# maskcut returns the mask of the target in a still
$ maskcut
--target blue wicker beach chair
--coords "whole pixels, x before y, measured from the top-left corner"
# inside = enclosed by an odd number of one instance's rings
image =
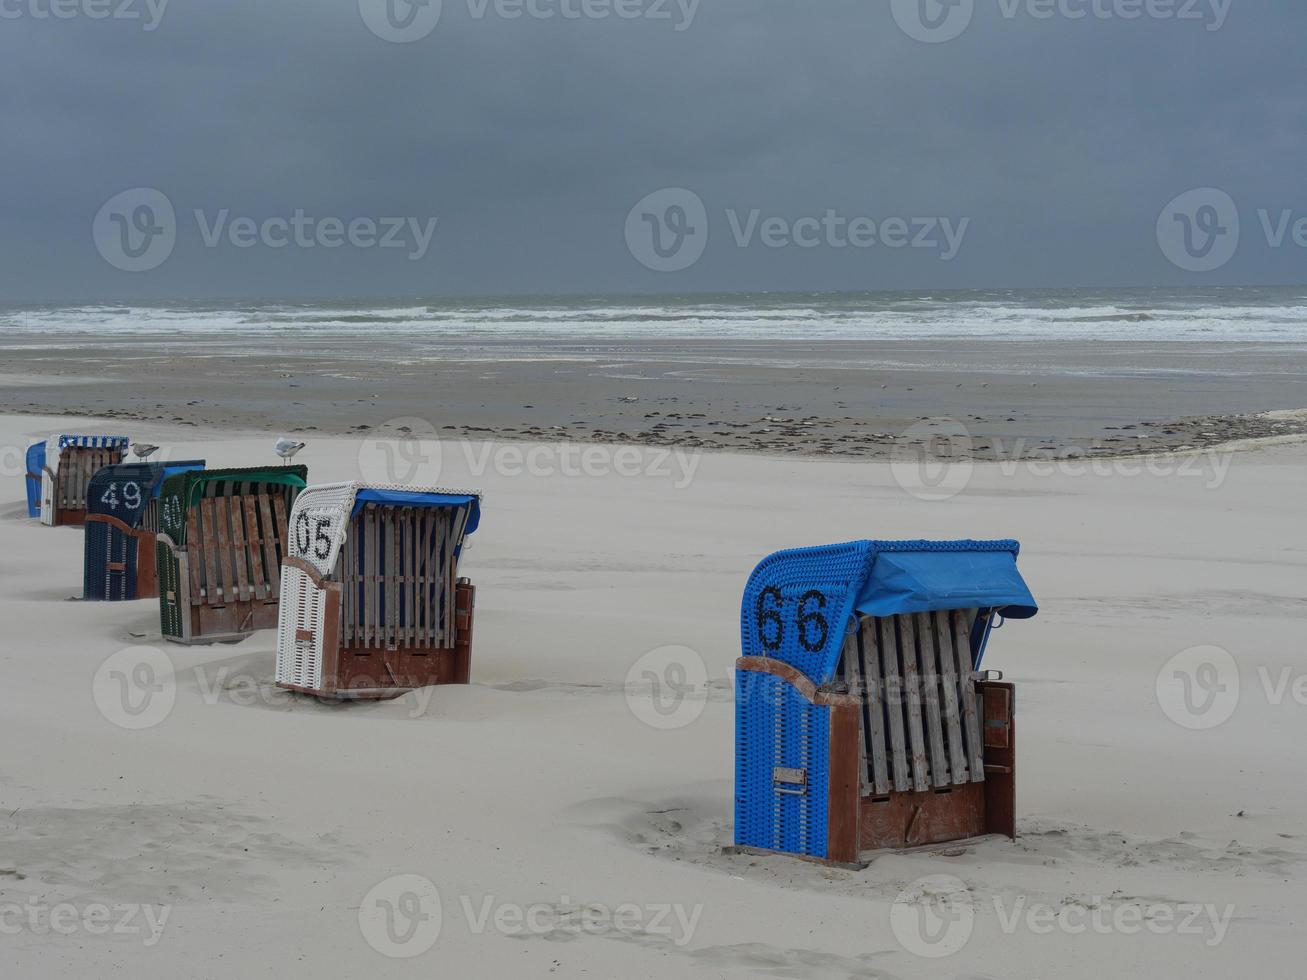
[[[165,477],[205,467],[204,460],[122,464],[101,468],[89,483],[85,528],[84,600],[118,601],[157,597],[156,550],[158,529],[159,497]]]
[[[32,518],[39,518],[41,514],[41,497],[43,473],[45,462],[46,443],[43,441],[29,446],[26,453],[26,472],[25,477],[28,511],[28,516]]]
[[[1019,547],[1015,541],[864,541],[780,552],[762,560],[748,581],[742,607],[742,657],[736,664],[736,845],[743,849],[785,853],[837,864],[857,864],[865,851],[962,839],[989,833],[1014,834],[1014,688],[979,670],[985,646],[998,619],[1034,617],[1038,608],[1015,565]]]
[[[286,466],[234,469],[201,469],[170,475],[163,479],[159,502],[159,529],[156,556],[162,636],[171,641],[188,643],[238,640],[256,630],[276,627],[280,591],[280,567],[286,553],[287,515],[306,482],[306,466]]]
[[[44,525],[82,525],[87,511],[87,491],[92,477],[100,468],[121,463],[129,442],[127,436],[85,435],[64,434],[50,437],[47,441],[41,470],[42,478],[40,519]]]
[[[276,673],[279,687],[331,698],[392,698],[419,687],[440,684],[465,684],[469,681],[475,589],[469,580],[458,576],[458,564],[467,536],[475,532],[480,520],[480,494],[476,491],[344,483],[309,487],[299,495],[290,519],[289,556],[283,561]]]

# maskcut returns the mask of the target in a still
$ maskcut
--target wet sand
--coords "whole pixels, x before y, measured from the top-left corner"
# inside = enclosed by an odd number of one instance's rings
[[[499,335],[427,340],[294,333],[282,338],[205,334],[121,337],[59,335],[12,338],[0,353],[0,412],[77,415],[230,429],[353,435],[404,428],[443,437],[626,443],[773,453],[880,458],[903,446],[946,439],[949,452],[984,458],[1027,458],[1057,455],[1105,456],[1208,447],[1235,440],[1307,433],[1307,421],[1263,413],[1307,407],[1307,347],[1264,343],[1111,343],[941,340],[852,342],[642,340],[630,343]]]

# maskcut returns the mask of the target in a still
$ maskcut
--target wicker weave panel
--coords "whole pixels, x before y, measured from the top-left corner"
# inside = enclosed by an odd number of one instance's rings
[[[830,739],[830,707],[811,705],[797,690],[781,678],[769,674],[736,671],[736,784],[735,831],[737,844],[823,858],[827,856]],[[802,793],[786,793],[774,780],[776,767],[803,770],[807,780]]]

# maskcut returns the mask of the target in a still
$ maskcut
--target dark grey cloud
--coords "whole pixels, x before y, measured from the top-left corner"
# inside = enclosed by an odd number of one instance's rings
[[[1307,100],[1300,50],[1307,14],[1301,5],[1230,0],[1218,31],[1212,0],[1060,0],[1087,17],[1035,16],[1049,0],[977,0],[968,29],[946,43],[922,43],[902,31],[887,0],[783,3],[772,0],[701,0],[687,26],[674,1],[670,19],[562,19],[474,17],[476,0],[446,0],[434,31],[412,44],[387,43],[368,31],[356,0],[170,1],[153,32],[141,22],[85,15],[98,0],[59,0],[82,12],[70,19],[38,18],[52,0],[0,0],[0,158],[0,288],[5,298],[298,296],[553,293],[1137,284],[1302,282],[1307,248],[1267,243],[1257,210],[1306,218]],[[439,218],[431,249],[417,262],[401,249],[205,247],[192,211],[264,219],[278,216]],[[745,217],[922,217],[969,219],[962,247],[950,262],[928,249],[735,246],[726,210]],[[102,258],[92,241],[91,222],[108,198],[135,186],[159,189],[177,208],[177,243],[167,261],[148,273],[121,273]],[[1235,258],[1209,275],[1180,271],[1159,250],[1155,229],[1162,207],[1185,190],[1221,188],[1238,203],[1242,236]],[[657,274],[632,258],[623,231],[629,210],[644,196],[663,187],[691,188],[707,205],[710,238],[701,260],[682,272]],[[1194,10],[1201,20],[1121,15],[1144,10]],[[546,9],[579,8],[582,0],[536,0]]]

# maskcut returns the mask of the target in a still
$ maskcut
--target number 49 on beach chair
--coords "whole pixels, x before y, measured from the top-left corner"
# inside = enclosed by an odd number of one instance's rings
[[[118,601],[157,597],[157,586],[155,549],[159,527],[159,497],[164,479],[176,474],[205,468],[203,459],[163,463],[127,463],[101,468],[92,478],[87,493],[87,514],[85,522],[84,600]]]
[[[762,561],[749,579],[742,607],[742,658],[736,663],[736,846],[742,850],[786,853],[829,863],[858,865],[866,851],[955,841],[990,833],[1015,837],[1014,688],[980,669],[986,643],[997,619],[1034,617],[1038,608],[1016,567],[1016,541],[864,541],[780,552]]]
[[[286,689],[337,699],[380,699],[397,697],[410,690],[435,684],[466,684],[469,680],[475,589],[469,580],[458,577],[458,564],[466,537],[476,530],[480,516],[480,494],[476,491],[375,486],[348,483],[309,487],[299,496],[291,517],[290,553],[284,564],[276,666],[277,684]]]
[[[159,530],[156,549],[162,636],[179,643],[230,641],[277,624],[281,563],[286,553],[287,514],[306,483],[307,468],[301,465],[260,468],[193,470],[164,478],[159,504]]]
[[[43,452],[34,447],[28,450],[29,514],[33,478],[39,476],[41,485],[39,516],[42,523],[49,526],[71,525],[76,526],[83,524],[87,511],[87,493],[92,476],[101,468],[121,463],[130,440],[125,436],[83,435],[64,434],[51,437],[45,444]],[[40,471],[31,470],[32,462],[38,462]]]

